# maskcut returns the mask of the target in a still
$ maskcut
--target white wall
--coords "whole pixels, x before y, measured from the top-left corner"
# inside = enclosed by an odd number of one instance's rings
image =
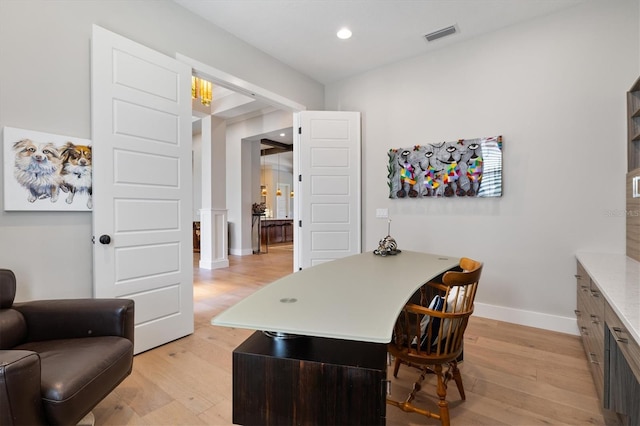
[[[180,53],[314,109],[321,108],[324,103],[323,86],[196,16],[169,0],[112,1],[108,0],[0,0],[0,126],[16,127],[90,139],[90,41],[92,24],[96,24],[173,57]],[[14,269],[19,279],[17,300],[64,297],[90,297],[92,293],[92,274],[91,213],[67,213],[5,212],[0,207],[0,267]]]
[[[626,152],[625,93],[639,74],[638,1],[625,1],[589,3],[540,19],[512,27],[330,85],[325,92],[327,109],[362,111],[364,172],[363,176],[364,248],[371,251],[387,231],[387,221],[375,218],[376,208],[388,208],[392,219],[391,235],[397,239],[400,248],[472,257],[486,262],[476,311],[478,315],[568,332],[575,332],[575,251],[582,250],[625,251],[625,184]],[[388,149],[500,134],[504,136],[504,196],[499,199],[388,199],[387,177]]]

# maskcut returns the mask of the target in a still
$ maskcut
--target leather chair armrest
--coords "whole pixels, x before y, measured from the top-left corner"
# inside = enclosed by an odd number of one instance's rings
[[[40,358],[35,352],[20,350],[0,350],[0,425],[42,425],[46,424],[41,397],[41,375]]]
[[[14,304],[13,308],[21,312],[26,320],[27,328],[27,341],[37,341],[98,336],[117,336],[124,337],[133,342],[134,337],[134,301],[129,299],[60,299],[58,300],[44,300],[19,303]]]

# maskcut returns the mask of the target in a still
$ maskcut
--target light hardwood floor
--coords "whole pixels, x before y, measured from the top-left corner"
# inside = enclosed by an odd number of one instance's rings
[[[290,246],[270,246],[268,254],[229,257],[231,267],[219,270],[201,270],[194,266],[195,333],[191,335],[136,356],[132,374],[94,409],[97,425],[231,425],[232,352],[252,331],[213,326],[209,323],[213,316],[264,285],[292,271],[292,254]],[[605,425],[579,337],[480,318],[472,317],[465,335],[465,353],[461,368],[467,400],[462,402],[453,383],[448,388],[452,425]],[[387,425],[439,425],[438,421],[415,414],[406,413],[387,405]],[[402,366],[398,379],[392,379],[392,395],[396,398],[404,398],[417,374],[414,370]],[[418,400],[435,409],[433,376],[424,384]],[[478,291],[482,292],[482,279]]]

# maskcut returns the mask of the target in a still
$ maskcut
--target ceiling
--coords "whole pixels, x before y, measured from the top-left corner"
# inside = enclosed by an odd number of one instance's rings
[[[555,12],[588,1],[606,1],[602,0],[174,0],[175,2],[246,42],[321,83],[326,84],[404,59],[420,55],[486,33]],[[423,35],[455,24],[458,30],[456,34],[431,42],[426,41]],[[351,29],[353,36],[347,40],[339,40],[335,33],[345,25]]]
[[[502,28],[514,25],[568,8],[585,2],[606,0],[173,0],[178,4],[324,85],[395,62],[420,55]],[[219,87],[214,90],[211,114],[229,120],[240,120],[272,111],[272,107],[255,99]],[[423,36],[449,26],[456,26],[455,34],[429,42]],[[256,136],[257,140],[263,137],[282,142],[292,143],[291,131],[283,138],[279,131]],[[344,26],[351,28],[353,35],[349,40],[337,39],[336,32]]]

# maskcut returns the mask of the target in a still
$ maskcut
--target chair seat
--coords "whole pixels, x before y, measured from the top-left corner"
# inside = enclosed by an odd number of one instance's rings
[[[86,407],[92,407],[106,396],[105,389],[112,389],[131,371],[133,346],[132,342],[126,338],[114,336],[106,336],[81,339],[65,339],[33,342],[20,345],[13,349],[28,350],[39,354],[41,362],[41,390],[45,412],[53,424],[70,424],[72,419],[82,418],[86,413]]]

